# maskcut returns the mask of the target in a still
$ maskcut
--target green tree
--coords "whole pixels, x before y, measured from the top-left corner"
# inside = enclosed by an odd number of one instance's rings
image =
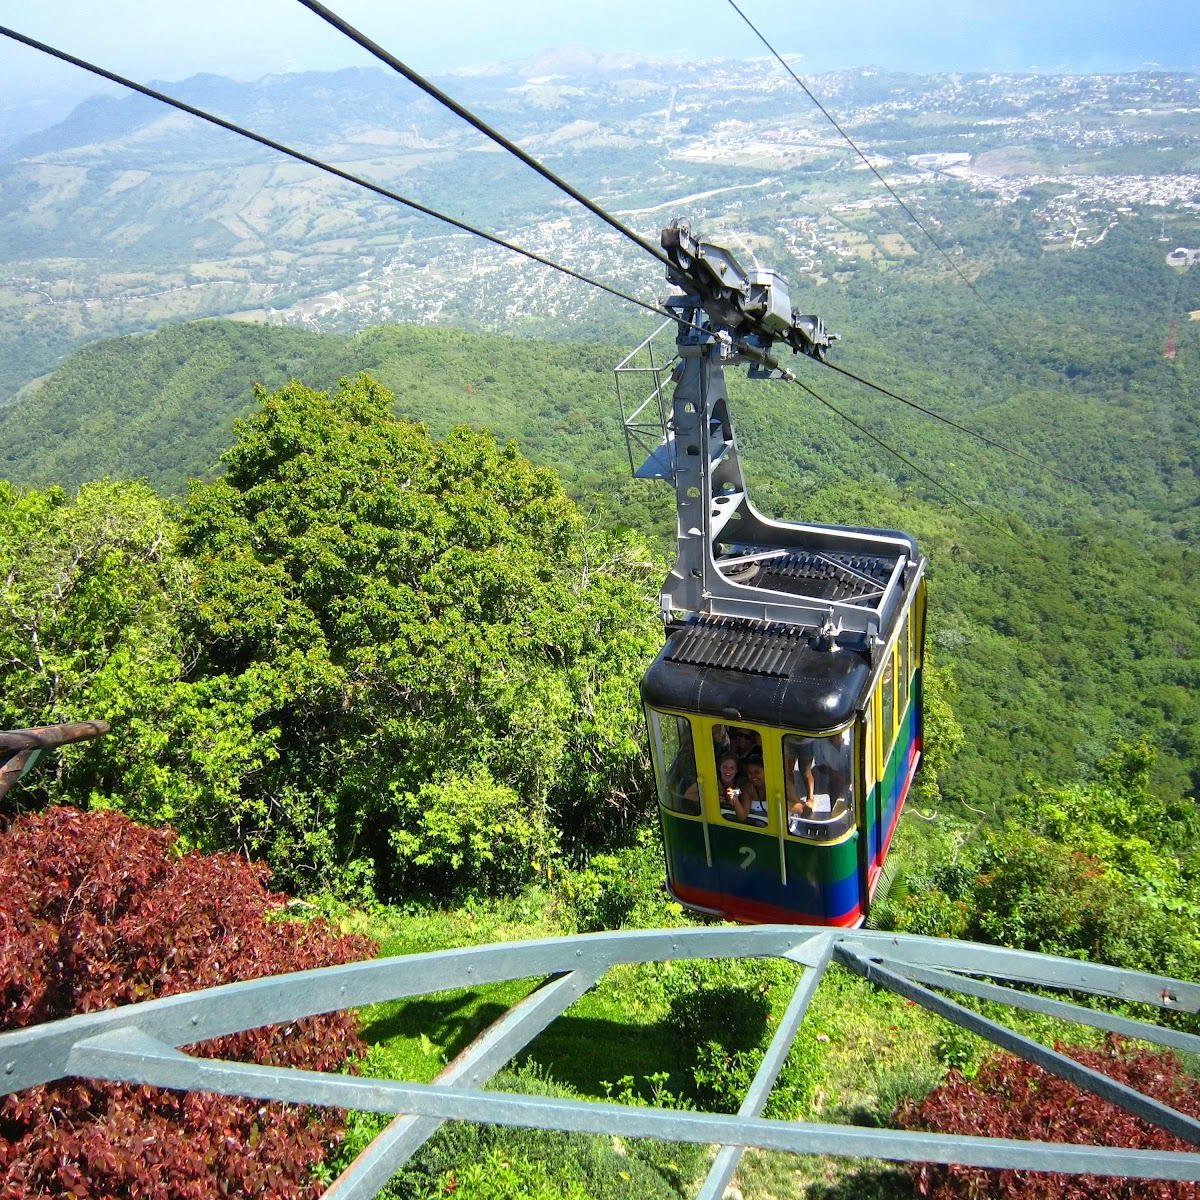
[[[1197,890],[1195,847],[1200,837],[1200,811],[1192,800],[1162,800],[1150,786],[1155,753],[1147,743],[1123,744],[1100,762],[1092,780],[1063,787],[1038,786],[1022,804],[1026,818],[1033,830],[1102,864],[1105,870],[1131,885],[1161,908],[1188,917],[1194,924],[1200,917],[1200,894]]]
[[[222,824],[242,848],[265,857],[296,887],[328,880],[331,870],[378,883],[385,892],[460,882],[484,891],[527,879],[568,826],[570,838],[630,821],[645,773],[634,681],[656,638],[642,548],[589,531],[553,472],[534,468],[510,445],[460,427],[436,443],[423,427],[394,419],[391,394],[363,376],[330,395],[293,384],[261,399],[261,410],[238,426],[221,480],[194,485],[185,514],[186,544],[197,575],[200,658],[187,683],[194,698],[230,718],[213,734],[240,748],[246,769],[216,779],[200,821],[210,829]]]
[[[901,931],[971,939],[1193,978],[1200,967],[1198,860],[1195,850],[1198,818],[1193,801],[1160,799],[1151,784],[1154,755],[1148,744],[1120,744],[1086,781],[1055,787],[1041,785],[1019,801],[1019,813],[995,826],[976,830],[968,841],[917,872],[887,904],[886,924]]]
[[[86,484],[72,501],[59,489],[26,492],[0,481],[0,721],[5,728],[103,717],[115,723],[114,732],[94,743],[64,750],[52,772],[41,768],[12,800],[23,804],[101,796],[141,814],[163,816],[163,796],[158,770],[175,685],[184,667],[186,648],[181,619],[190,602],[190,569],[177,550],[178,531],[171,508],[142,483],[105,482]]]
[[[954,712],[953,703],[957,689],[952,673],[934,662],[931,655],[927,655],[924,665],[922,698],[924,719],[924,746],[921,770],[914,786],[914,800],[924,804],[936,802],[942,798],[938,778],[954,760],[966,740],[966,735]]]

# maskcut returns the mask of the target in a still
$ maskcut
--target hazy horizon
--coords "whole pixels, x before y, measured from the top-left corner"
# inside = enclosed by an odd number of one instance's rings
[[[866,0],[836,9],[796,4],[786,11],[745,0],[740,6],[780,53],[797,56],[800,73],[859,67],[918,72],[1033,71],[1090,74],[1143,69],[1194,70],[1200,67],[1200,28],[1193,2],[1170,0],[1144,5],[1133,22],[1127,6],[1112,0],[1036,5],[1029,0],[969,1],[946,6],[923,0]],[[36,10],[0,0],[0,23],[139,80],[176,81],[205,71],[246,81],[273,74],[374,64],[375,60],[294,0],[211,0],[201,10],[139,0],[113,0],[99,9],[92,0],[50,0]],[[609,0],[602,6],[548,10],[539,0],[513,0],[502,12],[477,0],[441,0],[437,22],[428,21],[428,8],[372,0],[342,0],[338,13],[424,74],[441,74],[470,66],[526,59],[552,50],[581,45],[598,52],[635,53],[648,58],[752,59],[768,52],[726,0],[713,0],[690,10],[687,22],[672,12],[651,11],[637,0]],[[57,101],[59,107],[113,87],[7,39],[0,39],[0,106],[10,108]]]

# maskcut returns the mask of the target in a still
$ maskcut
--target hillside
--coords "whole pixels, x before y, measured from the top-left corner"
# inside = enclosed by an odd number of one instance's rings
[[[234,849],[268,861],[274,882],[310,897],[286,911],[369,921],[391,953],[560,932],[687,922],[663,894],[635,680],[658,642],[652,557],[637,539],[607,536],[567,499],[555,474],[462,427],[440,441],[391,415],[396,399],[363,376],[327,394],[293,384],[261,396],[223,456],[225,474],[194,487],[183,510],[135,482],[88,483],[73,497],[0,485],[0,598],[9,613],[0,650],[6,725],[88,711],[113,719],[114,733],[30,777],[17,802],[113,806],[147,824],[172,823],[190,847]],[[1114,527],[974,536],[959,514],[885,487],[845,480],[807,499],[852,519],[909,522],[934,560],[932,635],[944,669],[928,673],[928,764],[892,852],[904,873],[873,915],[888,928],[989,941],[1196,977],[1200,814],[1171,791],[1197,752],[1166,735],[1195,721],[1172,654],[1195,644],[1183,555],[1148,561]],[[514,1087],[734,1109],[796,983],[792,964],[719,962],[622,969],[536,1041]],[[771,1100],[778,1116],[888,1125],[903,1100],[920,1100],[952,1066],[974,1073],[982,1050],[897,997],[880,997],[836,968],[813,1007],[813,1019]],[[371,1074],[428,1080],[527,986],[516,982],[372,1007],[365,1015]],[[796,1200],[814,1179],[878,1197],[912,1194],[895,1172],[852,1173],[753,1154],[740,1170],[744,1195]],[[562,1161],[564,1179],[614,1177],[613,1200],[633,1200],[615,1180],[644,1177],[650,1195],[674,1194],[605,1141],[607,1162]],[[394,1195],[429,1197],[422,1181],[473,1162],[471,1147],[453,1141],[424,1153]],[[1038,1013],[1019,1028],[1043,1039],[1080,1035]],[[702,1164],[669,1148],[663,1173],[680,1184]],[[379,1121],[356,1118],[340,1164],[379,1129]],[[987,823],[955,816],[970,787],[991,810]],[[137,879],[98,826],[99,857]],[[966,727],[967,752],[955,759],[950,701]],[[487,1138],[509,1169],[521,1140]],[[79,892],[52,858],[53,896]],[[1113,736],[1132,725],[1155,744],[1119,746]],[[559,1162],[554,1142],[529,1148],[537,1162]],[[1148,697],[1171,705],[1157,719],[1137,708]],[[947,662],[963,680],[956,695],[946,682]],[[779,420],[759,445],[778,448]],[[1082,779],[1076,749],[1093,758]],[[534,1195],[522,1181],[504,1195]]]
[[[1163,266],[1136,224],[1083,259],[1056,258],[1039,274],[1011,278],[1010,301],[1028,312],[1023,354],[996,359],[1010,348],[990,320],[939,288],[897,283],[882,294],[866,281],[849,285],[827,320],[845,334],[834,359],[1045,463],[1049,470],[1012,458],[813,366],[803,377],[980,510],[969,511],[841,424],[796,388],[732,380],[739,425],[758,502],[777,515],[912,528],[931,559],[933,653],[958,683],[954,707],[968,738],[942,779],[946,795],[990,812],[1032,781],[1074,778],[1125,739],[1148,738],[1159,749],[1156,782],[1166,796],[1194,792],[1200,752],[1196,690],[1200,636],[1190,599],[1199,573],[1193,538],[1200,502],[1195,470],[1198,327],[1183,325],[1173,363],[1144,330],[1166,304],[1192,304],[1200,273],[1178,275]],[[444,329],[383,326],[349,337],[208,321],[87,347],[1,418],[6,474],[20,484],[72,486],[101,475],[148,478],[161,491],[181,495],[186,477],[211,475],[235,418],[253,409],[252,383],[273,387],[292,375],[326,388],[340,377],[366,371],[394,392],[396,411],[443,434],[459,422],[485,427],[561,473],[571,494],[608,525],[633,526],[667,546],[673,524],[667,490],[629,480],[609,370],[624,348],[505,338]],[[884,340],[901,319],[914,332],[909,356],[896,360]],[[1083,309],[1072,297],[1105,278],[1110,290]]]
[[[106,97],[0,142],[0,697],[5,726],[103,716],[113,732],[40,765],[7,798],[0,825],[25,808],[98,809],[94,850],[133,889],[142,877],[112,831],[193,850],[245,854],[295,897],[270,923],[369,928],[383,954],[693,920],[667,896],[638,678],[662,641],[656,591],[671,551],[675,512],[666,487],[630,478],[610,371],[653,326],[649,315],[138,98]],[[807,389],[730,374],[732,406],[756,504],[777,517],[911,529],[929,560],[925,757],[869,918],[883,929],[988,942],[1198,978],[1200,937],[1200,266],[1170,265],[1169,250],[1200,245],[1200,75],[1146,70],[1111,76],[838,72],[809,80],[935,234],[938,250],[771,61],[651,62],[580,51],[455,75],[447,88],[651,240],[672,217],[789,277],[792,302],[840,334],[830,362],[894,392],[890,397],[812,361],[791,363]],[[167,89],[651,300],[666,291],[661,269],[387,73],[352,70],[237,81],[201,74]],[[621,965],[532,1043],[504,1088],[734,1111],[791,996],[795,965],[765,961]],[[946,1078],[956,1087],[982,1066],[979,1041],[833,967],[770,1101],[775,1115],[885,1126]],[[690,1194],[704,1163],[697,1148],[527,1134],[448,1123],[384,1194],[408,1200],[630,1200]],[[363,1009],[366,1073],[430,1080],[529,986],[516,980]],[[925,1196],[929,1180],[884,1168],[750,1153],[738,1173],[747,1200]],[[326,1148],[344,1166],[383,1123],[359,1112]],[[43,865],[74,924],[80,890],[54,850]],[[1050,1044],[1081,1029],[1033,1012],[1013,1026]],[[191,938],[206,971],[222,896]],[[36,1117],[54,1161],[71,1173],[59,1126]]]
[[[233,421],[255,408],[254,386],[274,389],[293,377],[319,388],[330,388],[342,377],[366,371],[395,392],[397,413],[444,434],[458,422],[491,429],[502,441],[514,436],[538,461],[556,464],[570,480],[588,479],[595,490],[618,487],[627,468],[610,373],[623,348],[517,339],[441,328],[379,327],[349,337],[239,322],[207,321],[170,326],[156,333],[99,342],[75,352],[66,363],[14,405],[0,411],[0,475],[22,485],[74,487],[100,477],[145,478],[159,491],[182,496],[189,478],[210,476],[230,440]]]
[[[1125,77],[890,76],[866,70],[824,77],[818,85],[893,162],[892,178],[917,200],[973,286],[951,269],[762,62],[678,65],[580,61],[569,86],[527,63],[454,80],[455,88],[604,202],[649,232],[675,215],[701,222],[704,233],[737,227],[739,254],[770,256],[791,275],[793,301],[842,335],[832,361],[1013,449],[1010,457],[814,364],[801,365],[803,382],[900,451],[918,470],[888,455],[796,387],[732,383],[754,494],[778,515],[913,528],[931,557],[933,651],[960,688],[954,703],[968,738],[942,779],[947,794],[990,812],[1035,780],[1072,778],[1097,764],[1121,739],[1147,738],[1160,750],[1155,783],[1169,797],[1197,786],[1196,631],[1192,608],[1200,514],[1196,432],[1200,400],[1200,270],[1169,267],[1166,249],[1200,239],[1193,77],[1146,72]],[[293,377],[320,389],[365,372],[394,394],[396,412],[444,434],[459,422],[486,428],[562,474],[568,491],[602,526],[636,528],[669,545],[669,495],[628,479],[609,369],[650,325],[513,261],[416,231],[401,211],[333,201],[329,186],[131,99],[106,99],[10,149],[0,180],[10,253],[68,251],[72,257],[10,262],[15,289],[0,332],[17,350],[4,358],[13,383],[49,361],[58,318],[87,315],[59,347],[113,328],[155,326],[165,317],[251,308],[279,325],[205,321],[87,345],[0,414],[0,471],[19,485],[78,484],[102,476],[145,478],[160,492],[181,496],[190,477],[212,478],[236,418],[254,409],[253,384],[271,390]],[[656,277],[606,235],[597,237],[507,166],[479,173],[479,143],[375,71],[239,83],[201,76],[181,87],[189,97],[361,166],[516,234],[613,282],[650,286]],[[98,244],[131,269],[89,292],[78,272]],[[403,315],[463,326],[361,325]],[[311,283],[327,290],[318,306],[292,303]],[[573,342],[507,336],[537,328]],[[36,218],[17,201],[31,191],[42,198]],[[1173,324],[1177,356],[1162,354]]]
[[[917,279],[872,271],[850,273],[839,285],[794,289],[794,297],[842,335],[831,361],[1012,448],[1026,458],[1008,457],[814,364],[800,364],[804,381],[890,442],[960,495],[1044,527],[1096,516],[1149,532],[1191,537],[1199,520],[1195,430],[1200,413],[1200,325],[1186,316],[1200,309],[1200,270],[1179,271],[1166,266],[1154,221],[1137,219],[1086,252],[994,267],[973,294],[959,281]],[[235,417],[250,410],[254,383],[272,388],[292,376],[325,387],[343,375],[369,371],[396,393],[399,411],[442,432],[459,420],[516,438],[528,453],[563,470],[576,494],[622,506],[627,498],[611,368],[653,325],[650,317],[629,338],[586,344],[504,337],[451,329],[383,326],[344,336],[242,323],[211,322],[169,327],[158,333],[87,346],[0,415],[0,470],[16,483],[75,485],[101,475],[148,478],[159,489],[181,495],[186,478],[211,472]],[[762,420],[787,434],[786,445],[759,450],[775,460],[751,458],[750,469],[766,485],[783,484],[782,503],[799,506],[804,492],[845,476],[903,483],[911,472],[872,446],[797,389],[736,385],[744,398],[738,419],[748,437]],[[1163,358],[1166,326],[1176,320],[1177,357]],[[985,308],[982,285],[1003,297],[1002,308]]]
[[[325,331],[350,332],[378,322],[411,321],[604,340],[632,333],[637,323],[610,298],[306,167],[134,96],[94,98],[61,122],[0,151],[0,395],[11,395],[85,341],[201,317],[239,315]],[[927,281],[947,276],[946,262],[772,61],[652,62],[579,53],[566,60],[517,62],[441,80],[450,92],[649,238],[673,215],[707,230],[737,232],[743,250],[783,267],[795,286],[883,273]],[[1148,71],[1119,76],[889,74],[864,68],[815,77],[808,81],[945,247],[975,274],[1101,245],[1134,214],[1148,215],[1167,248],[1200,244],[1197,108],[1200,83],[1194,75]],[[268,77],[253,84],[202,75],[169,85],[168,91],[650,300],[661,288],[660,270],[636,250],[407,85],[378,69]]]

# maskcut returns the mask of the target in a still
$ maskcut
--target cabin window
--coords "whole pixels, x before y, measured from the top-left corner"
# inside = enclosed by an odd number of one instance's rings
[[[657,762],[657,775],[660,801],[663,806],[671,811],[698,816],[701,808],[700,791],[691,726],[687,717],[651,712],[650,719]]]
[[[912,611],[912,616],[910,620],[914,666],[923,666],[923,643],[925,624],[925,599],[924,582],[921,583]]]
[[[863,768],[863,787],[864,801],[869,800],[877,779],[876,762],[877,748],[875,742],[875,735],[874,714],[869,705],[864,715],[862,730],[863,748],[862,760]]]
[[[782,757],[787,813],[787,831],[793,836],[819,840],[840,836],[853,826],[855,818],[853,740],[851,727],[839,733],[820,737],[795,734],[785,735],[782,742]]]
[[[882,707],[881,714],[881,737],[885,762],[894,737],[894,676],[895,672],[893,655],[889,649],[880,686]]]
[[[717,798],[721,816],[726,820],[741,824],[764,827],[768,824],[765,770],[761,735],[757,730],[747,727],[717,724],[712,729],[714,765],[718,791]]]
[[[896,682],[896,699],[897,715],[902,719],[907,706],[909,683],[909,652],[908,623],[907,621],[897,642],[897,654],[899,666]]]
[[[852,821],[854,810],[852,742],[851,729],[847,728],[838,734],[821,737],[786,735],[783,739],[783,764],[789,833],[800,836],[826,836],[831,825],[839,829]]]

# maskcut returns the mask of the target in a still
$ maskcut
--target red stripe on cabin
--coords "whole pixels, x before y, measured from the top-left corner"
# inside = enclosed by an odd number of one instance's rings
[[[862,907],[857,905],[848,913],[834,917],[803,913],[758,901],[732,898],[720,893],[681,884],[669,886],[670,894],[683,905],[744,923],[758,924],[777,923],[822,925],[849,928],[859,925],[863,919]]]

